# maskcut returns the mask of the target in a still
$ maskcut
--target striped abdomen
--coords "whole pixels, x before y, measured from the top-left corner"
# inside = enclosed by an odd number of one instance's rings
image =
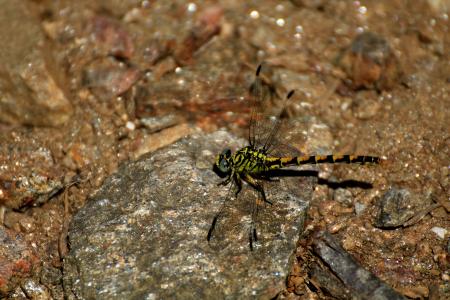
[[[276,169],[285,167],[290,166],[296,166],[306,164],[334,163],[348,163],[371,164],[379,164],[382,160],[378,157],[371,156],[349,155],[314,155],[312,156],[284,157],[277,158],[275,157],[270,157],[266,158],[266,162],[270,169]]]

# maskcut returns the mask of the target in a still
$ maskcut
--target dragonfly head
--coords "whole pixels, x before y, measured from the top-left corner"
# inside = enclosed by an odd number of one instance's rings
[[[215,164],[214,165],[213,169],[216,174],[222,178],[223,178],[230,174],[231,172],[231,150],[229,149],[225,149],[218,155],[217,155]]]

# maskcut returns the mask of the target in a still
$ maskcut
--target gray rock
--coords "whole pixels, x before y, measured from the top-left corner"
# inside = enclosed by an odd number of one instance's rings
[[[290,269],[290,260],[294,258],[295,246],[302,229],[308,202],[312,194],[314,177],[295,177],[300,195],[294,194],[282,183],[290,178],[284,178],[279,182],[271,182],[279,187],[270,191],[268,198],[274,205],[261,205],[257,223],[258,241],[250,252],[248,238],[250,219],[250,205],[254,200],[253,190],[245,184],[237,199],[228,199],[209,244],[206,238],[212,221],[228,193],[229,188],[216,185],[222,180],[211,170],[215,155],[225,146],[235,149],[241,147],[232,136],[223,131],[204,136],[193,136],[122,166],[117,173],[108,178],[102,187],[74,217],[69,234],[70,252],[64,262],[64,288],[69,299],[178,299],[272,298],[284,289],[286,278]]]
[[[314,253],[321,258],[326,265],[330,268],[334,275],[338,277],[353,294],[351,299],[374,299],[381,300],[406,299],[396,292],[373,274],[363,268],[353,259],[349,253],[345,251],[333,236],[326,232],[320,231],[315,236],[313,244]],[[330,276],[331,281],[333,276]]]
[[[391,188],[380,198],[378,205],[378,210],[374,226],[381,228],[395,228],[403,225],[416,214],[419,210],[427,205],[422,198],[415,194],[413,194],[407,189]]]

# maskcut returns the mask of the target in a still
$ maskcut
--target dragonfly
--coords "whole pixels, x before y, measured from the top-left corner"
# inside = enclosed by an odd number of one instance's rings
[[[286,95],[282,110],[274,117],[266,113],[268,93],[264,88],[264,84],[261,72],[261,63],[256,70],[255,79],[250,88],[251,113],[248,131],[248,145],[234,152],[227,148],[217,155],[213,167],[214,172],[220,177],[225,179],[218,184],[222,186],[231,185],[230,189],[235,186],[235,195],[237,199],[245,183],[253,189],[260,197],[253,201],[258,201],[271,205],[272,203],[266,195],[264,185],[268,182],[278,181],[279,179],[273,176],[273,171],[295,166],[310,164],[338,163],[375,165],[381,163],[380,157],[363,155],[341,155],[337,154],[317,155],[277,156],[277,148],[284,146],[279,140],[282,121],[281,115],[289,100],[294,94],[294,90],[289,91]],[[259,241],[256,228],[258,209],[258,203],[252,206],[251,217],[251,224],[248,234],[249,249],[253,251],[255,243]],[[209,243],[213,237],[215,229],[222,214],[223,205],[230,199],[225,199],[222,206],[214,217],[206,238]],[[227,198],[231,197],[229,192]]]

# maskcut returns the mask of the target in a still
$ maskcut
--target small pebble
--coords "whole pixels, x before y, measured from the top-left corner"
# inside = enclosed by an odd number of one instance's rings
[[[126,128],[131,131],[135,130],[136,126],[135,123],[131,122],[132,121],[127,121],[126,124]]]
[[[28,217],[23,217],[23,218],[19,220],[19,225],[22,232],[27,233],[33,232],[35,229],[35,227],[33,219]]]
[[[352,193],[347,189],[341,188],[339,188],[335,190],[333,196],[334,200],[343,205],[347,207],[350,207],[352,204],[353,196],[352,198]]]
[[[34,299],[50,299],[50,295],[48,291],[45,286],[42,285],[31,279],[29,279],[25,281],[21,287],[22,287],[22,289],[29,298]]]
[[[355,212],[357,216],[358,214],[358,216],[366,209],[366,205],[358,202],[356,202],[354,206],[355,208]]]
[[[411,218],[416,215],[418,210],[424,205],[421,197],[407,189],[397,188],[393,187],[382,195],[378,203],[378,210],[376,219],[373,226],[380,228],[395,228],[401,226]]]
[[[447,230],[445,228],[439,227],[434,227],[430,229],[432,230],[430,231],[432,231],[441,239],[445,239],[446,233],[447,235]]]
[[[329,225],[328,231],[333,234],[336,233],[346,226],[346,223],[344,221],[340,221],[335,223],[330,226]]]

